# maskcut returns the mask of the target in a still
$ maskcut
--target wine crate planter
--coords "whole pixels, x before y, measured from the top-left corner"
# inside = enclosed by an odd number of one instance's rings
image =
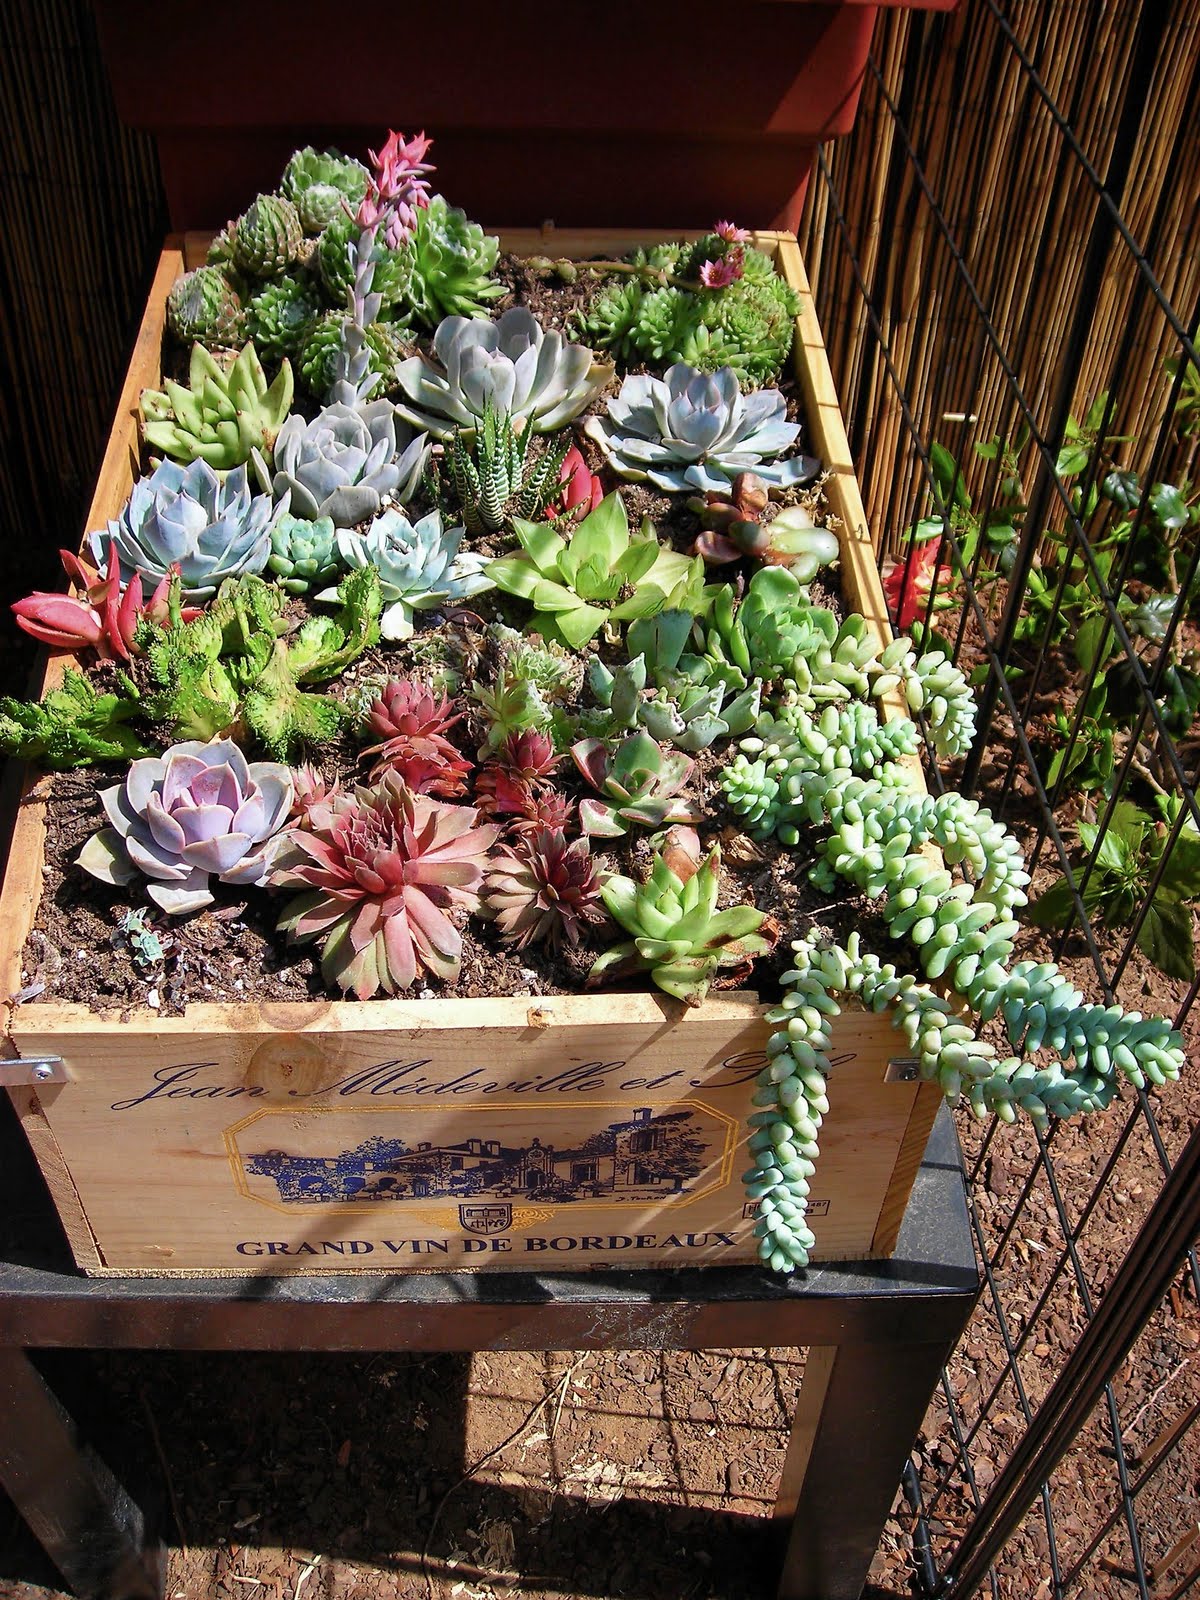
[[[694,1011],[657,993],[601,992],[554,998],[391,1000],[189,1006],[184,1017],[105,1013],[60,1003],[9,1004],[8,1056],[61,1058],[62,1066],[0,1064],[18,1109],[81,1269],[92,1274],[549,1269],[751,1263],[756,1251],[740,1176],[747,1166],[745,1119],[769,1032],[753,994],[715,995]],[[889,1256],[941,1094],[913,1079],[889,1019],[846,1008],[835,1023],[830,1099],[811,1209],[820,1259]],[[840,525],[842,581],[847,602],[884,635],[887,615],[827,360],[795,239],[785,233],[754,234],[802,296],[795,355],[807,416],[807,448],[828,465],[827,499]],[[141,389],[158,384],[165,297],[174,280],[203,254],[203,241],[192,235],[167,243],[153,285],[87,523],[93,529],[117,514],[130,489],[137,448],[135,409]],[[21,950],[37,910],[45,836],[43,809],[32,785],[20,810],[0,903],[4,994],[21,990]],[[659,232],[510,231],[503,246],[520,254],[609,255],[664,236]]]

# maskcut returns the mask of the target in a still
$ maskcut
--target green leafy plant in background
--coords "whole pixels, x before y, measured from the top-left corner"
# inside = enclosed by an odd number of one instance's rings
[[[1096,822],[1080,821],[1077,825],[1078,838],[1091,864],[1078,888],[1087,916],[1109,929],[1130,926],[1154,884],[1153,894],[1135,938],[1139,949],[1168,977],[1189,981],[1195,977],[1193,903],[1200,898],[1200,835],[1188,820],[1171,841],[1182,803],[1160,797],[1160,817],[1156,819],[1130,801],[1122,800],[1113,807],[1103,831]],[[1030,912],[1031,920],[1041,927],[1069,928],[1078,914],[1071,887],[1065,875],[1040,896]]]

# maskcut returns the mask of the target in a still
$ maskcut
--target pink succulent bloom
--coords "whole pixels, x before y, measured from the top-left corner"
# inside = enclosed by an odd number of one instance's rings
[[[603,486],[598,475],[592,473],[577,446],[571,446],[561,465],[559,477],[562,493],[546,507],[549,517],[588,515],[599,506],[604,496]]]
[[[329,802],[327,815],[309,830],[294,830],[288,835],[290,849],[271,877],[274,887],[307,890],[293,900],[278,923],[291,943],[321,940],[323,975],[361,1000],[411,987],[423,971],[453,983],[461,968],[462,937],[448,913],[454,910],[476,911],[488,855],[500,832],[498,825],[479,825],[474,808],[447,804],[416,793],[392,770],[373,788],[339,795]]]
[[[717,261],[707,261],[701,266],[699,276],[703,285],[711,289],[724,288],[742,277],[744,268],[744,253],[740,247],[734,247]]]
[[[730,221],[718,221],[715,225],[713,230],[716,235],[726,242],[734,244],[745,243],[749,238],[749,231],[739,227]]]
[[[380,153],[369,152],[375,174],[360,205],[357,218],[360,227],[367,229],[382,225],[386,242],[390,248],[397,249],[403,245],[415,227],[417,210],[427,207],[429,202],[429,186],[426,175],[435,169],[426,159],[432,141],[423,133],[406,140],[393,130]]]

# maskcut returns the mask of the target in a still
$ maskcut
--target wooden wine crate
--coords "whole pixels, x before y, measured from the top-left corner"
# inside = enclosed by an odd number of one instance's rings
[[[6,1056],[61,1058],[61,1064],[3,1069],[36,1081],[9,1088],[81,1268],[89,1274],[395,1272],[425,1269],[566,1270],[753,1262],[752,1211],[742,1192],[747,1115],[768,1032],[754,995],[713,996],[693,1011],[657,993],[602,992],[566,998],[331,1001],[266,1005],[193,1005],[178,1019],[55,1003],[8,1004]],[[939,1101],[936,1087],[915,1082],[890,1020],[847,1007],[835,1024],[829,1111],[810,1210],[822,1260],[889,1256]],[[755,234],[803,298],[795,353],[807,417],[806,448],[828,465],[827,499],[839,522],[845,598],[885,637],[887,616],[838,404],[797,245],[789,234]],[[136,405],[142,388],[158,384],[166,293],[179,274],[204,256],[202,239],[169,240],[156,273],[86,527],[93,530],[118,513],[129,492],[137,455]],[[37,783],[30,782],[19,815],[0,901],[0,986],[8,997],[21,991],[21,952],[41,894],[45,825]],[[525,231],[503,235],[508,250],[575,257],[624,252],[661,234]],[[45,676],[55,682],[67,657],[51,655]]]

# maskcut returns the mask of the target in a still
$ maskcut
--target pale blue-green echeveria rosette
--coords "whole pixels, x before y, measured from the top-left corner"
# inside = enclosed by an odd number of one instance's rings
[[[336,545],[343,565],[350,570],[372,565],[379,573],[385,606],[380,619],[381,636],[388,640],[404,640],[413,634],[413,616],[416,611],[434,609],[446,603],[458,604],[494,586],[484,572],[488,558],[459,551],[465,528],[444,529],[440,514],[435,510],[413,524],[399,511],[391,510],[377,518],[364,535],[340,529]],[[329,588],[316,597],[323,601],[337,600],[337,588]]]
[[[398,364],[395,375],[405,398],[397,407],[404,418],[440,439],[448,439],[456,429],[474,430],[482,421],[486,404],[519,427],[531,420],[535,433],[549,433],[561,428],[581,413],[610,380],[614,369],[585,346],[569,342],[556,330],[546,331],[526,307],[511,307],[495,321],[452,316],[441,321],[433,338],[433,360],[418,354]]]
[[[184,596],[196,600],[210,599],[224,579],[262,572],[270,555],[272,527],[288,509],[288,495],[273,503],[270,494],[252,495],[245,465],[222,475],[200,458],[185,466],[168,459],[135,483],[129,500],[118,518],[89,536],[89,546],[98,567],[106,563],[110,540],[115,541],[125,581],[137,573],[156,584],[178,563]]]
[[[338,398],[309,423],[296,413],[281,428],[275,442],[273,487],[277,496],[290,491],[292,514],[312,520],[329,516],[338,527],[348,528],[380,512],[386,499],[406,503],[416,490],[425,471],[431,446],[427,437],[398,422],[395,408],[387,399],[363,403]]]
[[[736,375],[729,366],[707,375],[683,363],[675,363],[661,379],[642,373],[626,377],[618,395],[607,400],[608,419],[592,417],[584,429],[597,442],[617,473],[632,481],[648,481],[667,492],[727,490],[738,473],[753,471],[772,488],[787,488],[810,480],[818,470],[818,462],[802,455],[776,460],[795,444],[800,425],[787,421],[784,397],[777,389],[762,389],[743,396]]]
[[[177,744],[160,756],[134,761],[123,783],[101,792],[100,798],[111,826],[91,836],[77,861],[91,875],[111,884],[126,884],[144,875],[150,898],[169,915],[186,915],[213,903],[210,878],[241,886],[260,886],[271,868],[293,803],[293,784],[288,768],[273,762],[249,762],[233,740],[221,739],[210,742],[190,741]]]

